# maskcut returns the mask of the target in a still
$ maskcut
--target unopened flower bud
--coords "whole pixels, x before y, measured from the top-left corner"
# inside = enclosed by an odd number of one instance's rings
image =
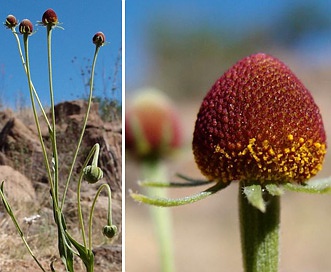
[[[23,20],[22,20],[19,26],[19,31],[21,34],[25,34],[30,35],[33,31],[33,26],[30,20],[26,19],[25,19]]]
[[[107,225],[103,227],[103,235],[107,237],[108,238],[113,238],[117,233],[117,227],[114,225]]]
[[[15,16],[11,15],[8,15],[6,19],[6,22],[3,24],[8,28],[12,28],[17,26],[18,22]]]
[[[92,184],[97,182],[98,181],[103,178],[103,172],[101,168],[97,166],[91,165],[87,165],[83,170],[83,177],[87,182]]]
[[[104,44],[106,40],[106,38],[103,32],[97,32],[93,37],[93,39],[92,40],[95,45],[100,46],[104,45]]]
[[[53,9],[47,9],[44,13],[42,17],[42,22],[45,26],[48,25],[57,25],[58,23],[58,19],[57,15]]]
[[[127,108],[126,119],[126,147],[133,154],[140,159],[159,159],[167,157],[170,153],[179,148],[182,140],[182,132],[180,126],[179,116],[171,101],[162,93],[160,91],[153,89],[146,89],[139,92]]]

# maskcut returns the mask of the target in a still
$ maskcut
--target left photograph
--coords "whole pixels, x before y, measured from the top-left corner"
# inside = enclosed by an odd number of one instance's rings
[[[122,2],[114,0],[82,3],[76,0],[64,3],[46,4],[42,1],[35,1],[32,9],[29,3],[3,3],[1,14],[3,25],[0,29],[1,46],[0,55],[0,266],[0,272],[19,271],[122,271],[122,64]]]

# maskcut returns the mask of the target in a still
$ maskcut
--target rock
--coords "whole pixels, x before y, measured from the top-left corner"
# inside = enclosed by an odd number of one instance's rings
[[[0,133],[0,150],[2,151],[1,160],[2,164],[8,165],[19,171],[30,179],[33,180],[40,180],[41,177],[45,175],[45,171],[43,167],[43,158],[41,145],[38,138],[37,134],[33,130],[28,127],[19,119],[14,117],[14,118],[9,119],[3,128]]]
[[[30,151],[41,152],[41,145],[39,141],[38,137],[35,132],[34,132],[22,123],[23,122],[16,117],[9,119],[5,125],[0,133],[0,145],[2,149],[20,149],[24,147]]]
[[[36,194],[35,196],[35,191],[30,180],[25,176],[11,167],[6,165],[0,165],[1,181],[4,181],[4,191],[7,197],[7,198],[20,202],[27,202],[35,200]]]
[[[73,101],[67,101],[57,104],[54,109],[56,118],[56,122],[67,122],[68,118],[70,117],[79,115],[84,116],[86,112],[87,108],[87,101],[83,100],[75,100]],[[90,110],[90,116],[93,115],[98,115],[99,105],[98,103],[92,103]]]
[[[104,176],[109,184],[110,184],[113,190],[121,191],[121,166],[122,158],[121,154],[122,148],[122,136],[121,121],[104,123],[99,114],[99,103],[93,103],[91,107],[89,116],[81,148],[78,159],[80,165],[84,163],[86,157],[95,143],[100,143],[100,152],[99,163],[104,172]],[[77,144],[86,112],[87,102],[82,100],[74,100],[61,103],[55,106],[55,112],[58,125],[59,123],[58,136],[57,135],[59,152],[68,152],[68,150],[74,150]],[[80,168],[76,168],[76,172],[80,172]],[[64,164],[69,164],[69,161]]]
[[[1,131],[4,126],[8,121],[10,119],[13,117],[13,114],[12,110],[8,109],[5,110],[0,112],[0,129]]]

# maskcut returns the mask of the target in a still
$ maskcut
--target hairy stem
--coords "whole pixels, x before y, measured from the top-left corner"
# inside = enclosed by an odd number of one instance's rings
[[[162,272],[171,272],[175,271],[174,262],[173,250],[172,227],[172,218],[170,210],[157,207],[150,207],[151,216],[154,223],[155,229],[159,243],[159,255],[161,259],[161,266]],[[161,182],[166,180],[167,176],[166,171],[161,163],[157,161],[158,162],[148,162],[143,164],[143,177],[152,179]],[[147,188],[147,194],[150,195],[154,194],[161,195],[161,197],[166,197],[167,195],[166,189],[159,189],[151,187]]]
[[[266,191],[262,192],[266,206],[265,212],[262,212],[258,209],[250,204],[246,196],[243,192],[244,185],[241,182],[239,190],[239,205],[241,240],[243,257],[244,271],[247,272],[278,272],[279,256],[279,236],[280,214],[280,197],[271,195]]]

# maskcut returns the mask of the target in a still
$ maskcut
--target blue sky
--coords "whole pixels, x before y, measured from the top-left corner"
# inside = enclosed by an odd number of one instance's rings
[[[57,12],[59,19],[63,24],[64,30],[56,29],[53,34],[53,50],[55,97],[57,102],[73,99],[83,96],[85,92],[79,69],[87,64],[86,59],[93,57],[94,46],[91,42],[92,35],[99,30],[104,32],[110,44],[102,48],[99,55],[97,66],[98,74],[96,78],[97,95],[102,95],[103,84],[102,79],[102,72],[112,77],[105,85],[112,85],[116,70],[121,72],[121,67],[116,66],[116,61],[121,47],[122,27],[121,0],[80,1],[76,0],[48,3],[42,0],[32,1],[4,1],[0,12],[3,23],[8,14],[13,14],[20,20],[28,18],[33,22],[40,20],[43,13],[47,8],[52,8]],[[220,26],[227,29],[235,36],[240,34],[259,25],[268,25],[279,19],[286,10],[297,3],[310,2],[319,7],[327,13],[331,13],[331,1],[314,0],[281,0],[273,1],[251,0],[211,0],[207,1],[201,0],[126,0],[126,82],[127,92],[145,85],[147,76],[153,64],[153,59],[148,42],[148,29],[152,29],[156,19],[164,19],[175,32],[176,28],[190,28],[203,25]],[[0,27],[0,38],[2,49],[0,53],[0,99],[10,106],[14,106],[21,92],[24,96],[28,91],[25,77],[18,55],[15,41],[11,33],[4,27]],[[30,56],[33,79],[42,100],[47,104],[49,100],[48,96],[46,50],[46,35],[44,27],[35,26],[37,32],[30,38]],[[330,36],[314,36],[311,40],[315,43],[330,44]],[[115,83],[116,88],[115,97],[121,99],[121,73],[118,73]],[[75,64],[71,63],[74,57],[78,57]],[[320,51],[318,47],[315,51],[316,55]]]
[[[108,86],[108,91],[113,84],[117,87],[114,94],[115,98],[121,100],[121,66],[116,67],[116,61],[120,52],[122,40],[122,30],[121,26],[122,20],[122,1],[116,0],[80,1],[76,0],[51,2],[40,0],[33,1],[2,1],[0,14],[3,22],[8,14],[14,14],[20,21],[26,17],[34,23],[41,20],[44,11],[50,8],[55,10],[64,30],[55,29],[52,36],[54,87],[56,102],[75,99],[83,96],[85,91],[80,72],[81,67],[88,65],[87,58],[92,60],[95,46],[92,42],[93,35],[98,31],[102,31],[110,43],[102,48],[99,53],[96,70],[96,95],[103,95],[104,85]],[[28,94],[27,82],[18,53],[17,46],[11,31],[4,27],[0,27],[0,39],[1,43],[0,58],[0,97],[6,106],[15,106],[21,92],[23,96]],[[35,26],[36,33],[29,38],[30,63],[33,80],[40,97],[43,102],[49,106],[46,45],[46,30],[40,26]],[[72,63],[73,57],[77,57],[76,62]],[[115,79],[116,69],[120,71]],[[106,78],[106,84],[103,83],[102,78]],[[29,106],[29,99],[27,95],[27,101]],[[102,77],[103,72],[106,76]]]
[[[150,46],[148,42],[149,32],[147,31],[153,29],[153,24],[157,20],[162,20],[170,26],[176,36],[176,29],[190,29],[199,26],[206,26],[210,25],[214,29],[221,26],[234,36],[238,36],[242,34],[246,31],[255,27],[272,25],[275,20],[280,20],[283,14],[289,10],[292,6],[299,3],[304,4],[312,4],[326,14],[331,14],[331,1],[315,0],[279,0],[273,1],[251,0],[211,0],[207,1],[199,0],[153,0],[135,1],[126,1],[126,92],[145,86],[148,73],[153,67],[153,56],[150,51]],[[310,52],[315,60],[319,58],[325,59],[325,55],[322,51],[328,48],[331,49],[331,32],[326,33],[316,33],[301,43],[303,52]]]

